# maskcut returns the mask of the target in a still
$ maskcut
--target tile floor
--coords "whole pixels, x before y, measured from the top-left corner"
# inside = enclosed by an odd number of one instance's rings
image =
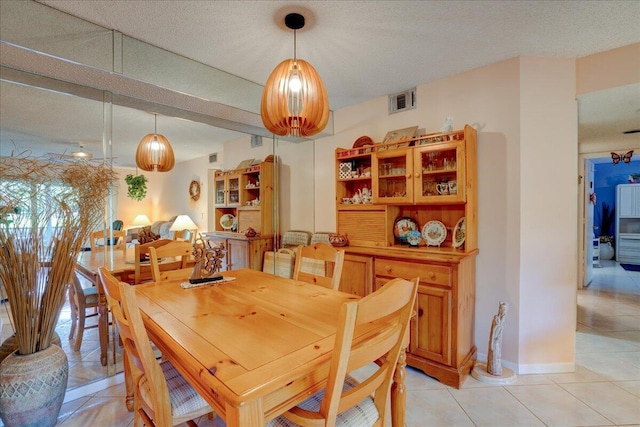
[[[407,379],[407,412],[406,423],[407,427],[440,426],[618,426],[640,426],[640,272],[626,272],[615,263],[604,261],[603,268],[595,270],[595,277],[589,287],[578,292],[578,326],[576,340],[576,369],[575,373],[557,374],[521,375],[513,386],[491,386],[469,377],[460,390],[445,386],[416,370],[408,368]],[[96,393],[65,403],[59,417],[59,426],[131,426],[133,417],[124,407],[124,385],[118,384]],[[205,417],[197,422],[202,427],[219,426],[219,419],[209,420]]]

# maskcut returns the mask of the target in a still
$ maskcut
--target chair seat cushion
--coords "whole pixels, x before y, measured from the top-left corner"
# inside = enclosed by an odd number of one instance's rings
[[[83,292],[85,297],[85,303],[90,306],[95,305],[98,303],[99,297],[98,299],[97,287],[93,286],[87,288],[83,288]]]
[[[337,415],[336,426],[347,427],[364,427],[373,425],[378,420],[379,416],[377,409],[371,397],[367,397],[363,401],[341,413]],[[298,405],[299,408],[309,411],[316,412],[319,410],[324,394],[324,389]],[[265,425],[268,427],[296,427],[299,426],[283,416],[279,416]],[[359,382],[347,374],[343,388],[344,392],[356,386]]]
[[[212,411],[209,405],[201,396],[182,376],[168,360],[160,363],[164,375],[166,379],[167,385],[169,391],[172,413],[173,417],[180,417],[193,412],[199,412],[203,410]],[[149,384],[145,376],[140,381],[139,387],[141,394],[141,398],[151,406],[151,398]]]

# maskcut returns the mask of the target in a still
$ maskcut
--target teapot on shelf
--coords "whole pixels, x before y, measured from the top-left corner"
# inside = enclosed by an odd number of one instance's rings
[[[367,204],[372,202],[372,191],[365,185],[362,189],[358,189],[354,194],[352,201],[355,204]]]

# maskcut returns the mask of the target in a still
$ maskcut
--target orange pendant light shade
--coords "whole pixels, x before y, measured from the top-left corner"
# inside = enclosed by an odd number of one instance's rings
[[[144,136],[137,147],[136,154],[136,163],[139,168],[145,171],[151,171],[166,172],[171,170],[175,164],[175,159],[172,147],[167,139],[163,135],[155,133],[151,133]]]
[[[270,132],[280,136],[310,137],[323,130],[329,120],[329,102],[323,82],[317,72],[311,64],[301,59],[287,59],[279,64],[270,75],[264,87],[261,103],[261,115],[263,123]]]

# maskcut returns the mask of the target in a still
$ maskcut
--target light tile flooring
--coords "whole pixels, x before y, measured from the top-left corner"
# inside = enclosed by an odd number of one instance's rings
[[[578,292],[578,324],[576,340],[576,369],[575,373],[518,376],[517,383],[509,386],[491,386],[469,377],[460,390],[445,386],[416,370],[408,368],[406,384],[408,389],[406,426],[410,427],[437,426],[613,426],[640,426],[640,272],[626,272],[615,263],[603,261],[603,268],[595,270],[595,277],[589,287]],[[120,384],[102,391],[64,404],[59,419],[59,426],[132,426],[132,416],[124,407],[124,386]],[[202,427],[219,426],[218,420],[209,420],[205,417],[197,422]]]

